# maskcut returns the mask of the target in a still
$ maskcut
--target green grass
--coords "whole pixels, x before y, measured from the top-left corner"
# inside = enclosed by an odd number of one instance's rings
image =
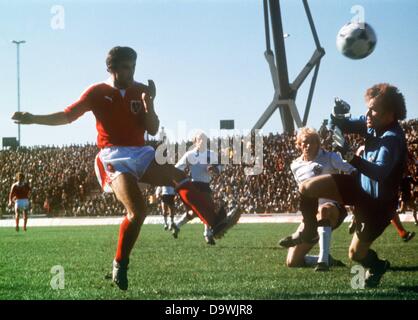
[[[310,268],[289,269],[284,266],[286,250],[276,248],[277,239],[294,231],[296,224],[239,224],[213,247],[206,246],[202,238],[203,225],[188,225],[183,228],[178,239],[174,240],[160,225],[145,225],[132,255],[129,273],[130,289],[122,293],[103,277],[109,272],[116,245],[118,226],[84,227],[47,227],[29,228],[27,233],[16,233],[12,228],[0,228],[0,299],[418,299],[418,239],[414,239],[409,243],[403,243],[391,225],[374,246],[380,256],[390,260],[394,268],[385,275],[380,287],[376,289],[356,290],[351,288],[350,264],[347,257],[347,251],[350,240],[346,223],[333,234],[332,255],[348,264],[347,268],[335,268],[327,273],[316,273]],[[54,275],[49,272],[54,265],[62,265],[65,271],[65,288],[61,290],[52,290],[49,283]],[[404,224],[409,229],[416,229],[412,224]]]

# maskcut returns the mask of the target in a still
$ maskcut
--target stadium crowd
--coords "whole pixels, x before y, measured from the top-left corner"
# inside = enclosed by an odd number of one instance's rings
[[[62,147],[34,147],[28,148],[22,147],[15,150],[0,150],[0,159],[2,166],[0,170],[0,215],[12,212],[7,208],[9,189],[14,181],[16,172],[23,171],[32,189],[31,200],[31,213],[42,213],[52,216],[87,216],[120,215],[124,214],[122,206],[117,202],[113,194],[103,194],[100,189],[93,170],[94,159],[98,151],[95,145],[88,144]],[[245,213],[297,212],[298,199],[297,188],[290,170],[290,162],[297,157],[300,152],[295,148],[295,135],[279,134],[271,134],[263,137],[263,164],[262,173],[248,177],[244,173],[245,164],[229,164],[224,166],[221,174],[213,179],[212,186],[215,201],[230,207],[239,202]],[[407,137],[409,153],[409,174],[416,178],[418,174],[418,119],[402,122]],[[144,191],[149,207],[149,212],[159,213],[159,203],[155,196],[155,188],[147,187]],[[324,124],[319,131],[324,148],[331,150],[331,133]],[[352,134],[349,138],[351,144],[356,148],[362,145],[362,139]],[[179,212],[184,210],[180,200],[176,200],[176,205]],[[154,147],[158,146],[159,142],[152,140],[148,143]],[[231,160],[233,156],[232,152],[227,149]]]

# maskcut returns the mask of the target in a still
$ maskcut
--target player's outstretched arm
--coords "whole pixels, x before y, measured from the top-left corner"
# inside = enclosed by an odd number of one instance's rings
[[[65,112],[61,112],[53,113],[45,115],[34,115],[30,113],[26,112],[15,112],[12,117],[15,123],[20,124],[36,124],[53,126],[60,125],[68,124],[69,120]]]

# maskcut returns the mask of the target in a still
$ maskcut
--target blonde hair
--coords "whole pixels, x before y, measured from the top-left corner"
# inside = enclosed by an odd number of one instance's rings
[[[299,148],[301,144],[303,137],[311,138],[312,137],[315,142],[319,145],[321,144],[320,141],[320,137],[318,133],[315,129],[307,127],[302,127],[298,132],[296,138],[296,143]]]
[[[207,135],[202,131],[200,131],[200,130],[196,132],[193,136],[192,141],[194,145],[198,139],[205,140],[203,141],[207,143],[208,139]]]

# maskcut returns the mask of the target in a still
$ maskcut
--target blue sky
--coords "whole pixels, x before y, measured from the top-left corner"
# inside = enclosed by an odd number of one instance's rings
[[[108,50],[115,45],[132,46],[139,54],[136,75],[138,81],[154,80],[157,86],[156,110],[164,127],[175,130],[179,121],[186,121],[188,128],[200,128],[206,131],[218,128],[220,119],[235,119],[237,129],[250,129],[273,98],[273,89],[268,67],[263,55],[265,49],[262,1],[248,0],[211,0],[87,1],[0,1],[0,88],[0,137],[17,135],[17,128],[9,118],[16,109],[16,49],[10,40],[27,40],[21,51],[21,100],[22,110],[40,114],[59,111],[77,99],[82,91],[90,84],[108,78],[104,62]],[[364,112],[363,94],[366,88],[378,82],[389,82],[398,86],[405,96],[408,109],[408,118],[418,118],[418,0],[339,0],[318,0],[309,2],[320,40],[326,54],[322,61],[308,125],[318,127],[329,114],[335,96],[339,96],[350,102],[354,115]],[[300,0],[281,0],[284,30],[292,36],[285,40],[291,81],[308,60],[315,48]],[[366,21],[371,24],[377,33],[378,43],[372,55],[360,61],[349,60],[336,51],[335,40],[338,30],[354,16],[350,11],[353,5],[363,5]],[[96,137],[93,115],[89,114],[70,125],[62,127],[22,126],[22,145],[64,144],[94,142]],[[51,9],[55,4],[64,7],[64,29],[51,29]],[[281,121],[277,111],[264,128],[264,132],[282,132]],[[304,109],[309,81],[305,82],[296,100],[300,111]]]

